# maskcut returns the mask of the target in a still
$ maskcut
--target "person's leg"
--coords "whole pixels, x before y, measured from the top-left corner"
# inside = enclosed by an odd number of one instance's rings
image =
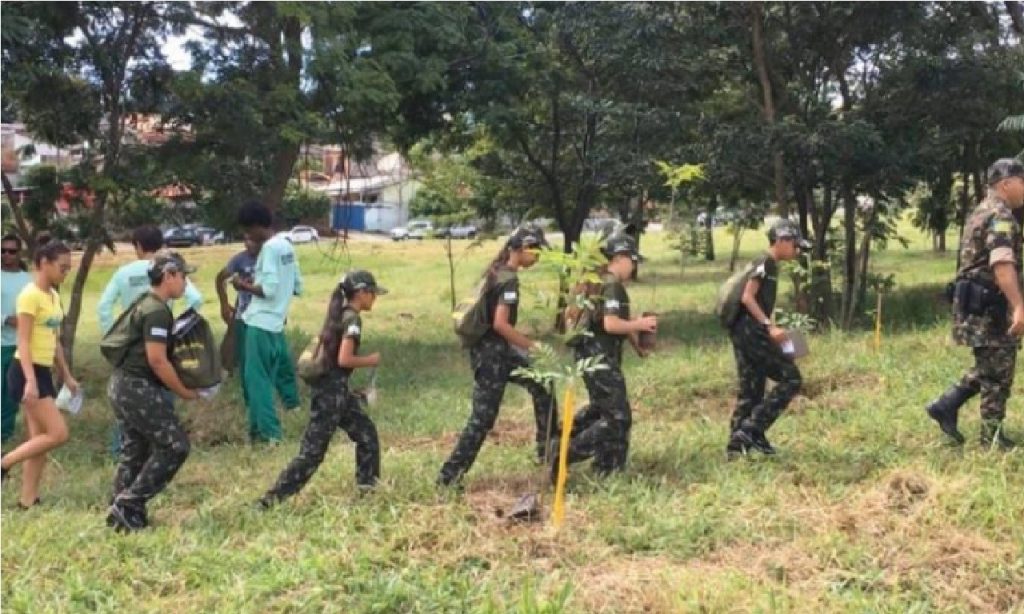
[[[344,391],[334,390],[315,390],[311,398],[310,421],[303,436],[298,454],[280,474],[275,483],[266,493],[261,500],[266,504],[277,502],[296,493],[303,488],[322,463],[328,449],[332,437],[338,426],[341,409],[340,404],[344,402]]]
[[[277,352],[273,333],[251,326],[246,329],[246,347],[244,369],[245,374],[244,378],[250,426],[250,436],[254,442],[279,442],[282,437],[281,427],[277,415],[273,397]]]
[[[355,443],[356,482],[359,486],[368,487],[376,484],[380,475],[380,448],[378,435],[376,427],[372,420],[362,410],[359,399],[355,395],[349,394],[340,414],[339,427],[345,431],[350,440]]]
[[[975,370],[980,387],[981,401],[980,408],[981,420],[980,441],[983,446],[988,446],[995,442],[1003,448],[1013,447],[1015,443],[1006,436],[1002,429],[1006,411],[1006,405],[1011,393],[1016,365],[1017,347],[979,347],[974,349],[976,363]]]
[[[239,379],[239,384],[242,391],[244,402],[248,408],[248,395],[247,388],[245,384],[245,354],[247,331],[248,327],[242,319],[236,319],[234,323],[235,333],[235,371]]]
[[[25,457],[22,470],[22,482],[20,502],[24,506],[30,506],[36,501],[44,467],[47,461],[47,453],[66,442],[68,438],[68,430],[65,422],[52,397],[48,397],[26,406],[25,411],[26,419],[32,421],[32,438],[27,442],[35,445],[38,452]],[[22,445],[15,452],[22,450]]]
[[[123,413],[126,430],[137,434],[146,439],[151,453],[132,482],[117,495],[115,504],[145,510],[146,503],[165,488],[188,457],[190,450],[189,439],[172,409],[160,393],[156,385],[134,378],[127,383],[123,398]]]
[[[764,401],[766,382],[765,374],[758,369],[756,365],[748,359],[741,345],[734,341],[733,350],[737,369],[738,381],[738,388],[736,405],[730,421],[730,434],[738,429],[743,420],[751,418],[755,406]]]
[[[297,381],[294,365],[294,361],[291,354],[286,335],[278,332],[275,336],[275,377],[274,384],[286,410],[292,410],[298,408],[301,403],[298,390]]]
[[[536,429],[535,436],[536,451],[538,458],[543,459],[546,453],[549,439],[555,435],[559,427],[558,410],[551,392],[548,387],[534,380],[520,376],[510,375],[508,381],[525,389],[532,398]],[[512,369],[528,366],[528,362],[521,360],[514,364]]]
[[[605,369],[584,375],[584,380],[588,390],[592,410],[598,413],[601,418],[571,439],[567,462],[572,463],[595,457],[595,465],[601,472],[621,468],[625,461],[625,451],[631,426],[631,414],[626,396],[624,376],[619,368]]]
[[[16,424],[16,417],[18,412],[20,399],[13,398],[9,391],[9,387],[7,383],[7,373],[12,363],[16,350],[16,346],[1,346],[0,351],[0,385],[2,389],[0,393],[0,443],[5,444],[13,437]]]
[[[498,353],[487,352],[478,354],[473,358],[475,382],[472,397],[472,411],[469,419],[449,457],[442,466],[438,480],[440,484],[447,485],[457,482],[470,469],[478,454],[487,435],[494,426],[503,396],[509,372],[504,360]]]

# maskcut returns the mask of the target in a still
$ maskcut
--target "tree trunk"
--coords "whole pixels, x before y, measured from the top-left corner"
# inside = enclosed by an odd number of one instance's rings
[[[857,280],[856,222],[857,208],[856,199],[849,183],[844,182],[841,188],[844,210],[844,273],[841,318],[841,324],[844,329],[849,329],[852,325],[854,317],[856,300],[855,291]]]
[[[1004,4],[1010,16],[1012,25],[1014,30],[1020,38],[1024,38],[1024,9],[1019,1],[1006,0]]]
[[[735,271],[735,267],[738,259],[741,242],[745,229],[741,226],[736,228],[733,236],[732,249],[729,264],[729,272],[731,273]]]
[[[704,249],[705,261],[715,261],[715,256],[713,230],[714,228],[714,214],[717,208],[718,199],[716,193],[712,193],[708,203],[707,212],[704,227],[705,240]]]
[[[35,237],[28,225],[21,210],[21,204],[6,173],[2,173],[2,181],[4,193],[7,197],[10,209],[15,222],[15,226],[18,234],[21,238],[26,247],[27,253],[33,254],[35,250]]]
[[[762,2],[752,2],[750,8],[753,58],[763,96],[763,115],[767,124],[771,125],[775,124],[775,102],[768,63],[766,45],[764,39],[764,6]],[[776,149],[772,154],[773,177],[775,197],[780,215],[786,219],[789,215],[789,206],[785,196],[784,173],[782,153]]]
[[[817,321],[820,328],[828,328],[831,322],[833,309],[833,298],[831,274],[827,241],[828,227],[832,216],[834,195],[831,186],[825,184],[821,211],[813,211],[812,220],[815,227],[815,240],[811,265],[810,282],[811,308],[812,315]],[[808,190],[807,201],[813,205],[814,199],[813,193]]]
[[[966,219],[970,212],[969,185],[969,180],[968,173],[965,169],[962,173],[962,187],[960,197],[960,211],[958,216],[959,222],[958,245],[962,245]],[[959,248],[957,251],[956,268],[958,272],[961,264],[961,256]]]
[[[283,144],[274,154],[273,173],[271,182],[264,192],[262,203],[276,214],[281,208],[288,183],[291,178],[294,165],[298,158],[300,148],[300,144]]]

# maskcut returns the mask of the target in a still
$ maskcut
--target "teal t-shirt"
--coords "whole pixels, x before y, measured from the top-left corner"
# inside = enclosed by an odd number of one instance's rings
[[[254,272],[254,284],[262,289],[264,297],[254,295],[242,318],[245,324],[273,333],[282,332],[291,300],[302,292],[302,280],[296,254],[290,242],[282,238],[274,237],[265,242],[261,248]]]
[[[105,334],[113,326],[115,319],[114,311],[115,305],[119,303],[121,310],[127,309],[138,298],[150,290],[150,283],[147,271],[150,266],[150,260],[137,260],[119,268],[114,274],[104,290],[97,306],[97,311],[101,333]],[[201,306],[203,299],[201,294],[189,280],[185,290],[184,297],[187,307],[197,309]],[[173,307],[173,300],[167,304]]]
[[[0,295],[2,295],[2,317],[0,321],[2,332],[0,339],[3,346],[16,346],[17,342],[16,328],[3,324],[10,316],[16,316],[16,302],[18,295],[27,284],[32,282],[32,274],[25,271],[9,272],[0,270]]]

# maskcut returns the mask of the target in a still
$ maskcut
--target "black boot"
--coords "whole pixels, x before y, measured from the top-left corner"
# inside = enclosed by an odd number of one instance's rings
[[[938,399],[926,407],[927,414],[938,423],[942,431],[957,445],[965,444],[965,438],[957,428],[959,408],[977,393],[973,389],[959,385],[955,385],[950,388]]]
[[[994,447],[1003,451],[1010,450],[1016,447],[1016,442],[1005,435],[1002,422],[998,420],[983,420],[981,424],[980,437],[981,447],[990,448]]]
[[[742,423],[742,427],[734,431],[730,445],[731,448],[735,442],[750,450],[755,450],[766,455],[773,455],[777,452],[767,439],[764,432],[765,430],[761,424],[751,419],[745,419]]]

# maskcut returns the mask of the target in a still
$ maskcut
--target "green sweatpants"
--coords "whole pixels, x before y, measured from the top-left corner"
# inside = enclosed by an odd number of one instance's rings
[[[241,387],[246,406],[248,406],[248,401],[247,390],[245,386],[245,341],[247,326],[241,319],[237,319],[233,322],[234,334],[234,368],[239,378],[239,383]]]
[[[0,417],[2,417],[2,443],[6,443],[14,434],[17,413],[19,408],[19,403],[20,399],[11,398],[8,393],[8,389],[6,376],[16,351],[16,346],[0,346],[0,358],[2,358],[2,372],[0,372],[0,378],[2,378],[0,398]]]
[[[300,404],[293,363],[284,333],[273,333],[251,326],[246,326],[242,372],[243,376],[242,382],[248,414],[250,439],[255,442],[281,441],[282,435],[281,427],[274,403],[274,390],[278,393],[287,410],[297,408]]]

